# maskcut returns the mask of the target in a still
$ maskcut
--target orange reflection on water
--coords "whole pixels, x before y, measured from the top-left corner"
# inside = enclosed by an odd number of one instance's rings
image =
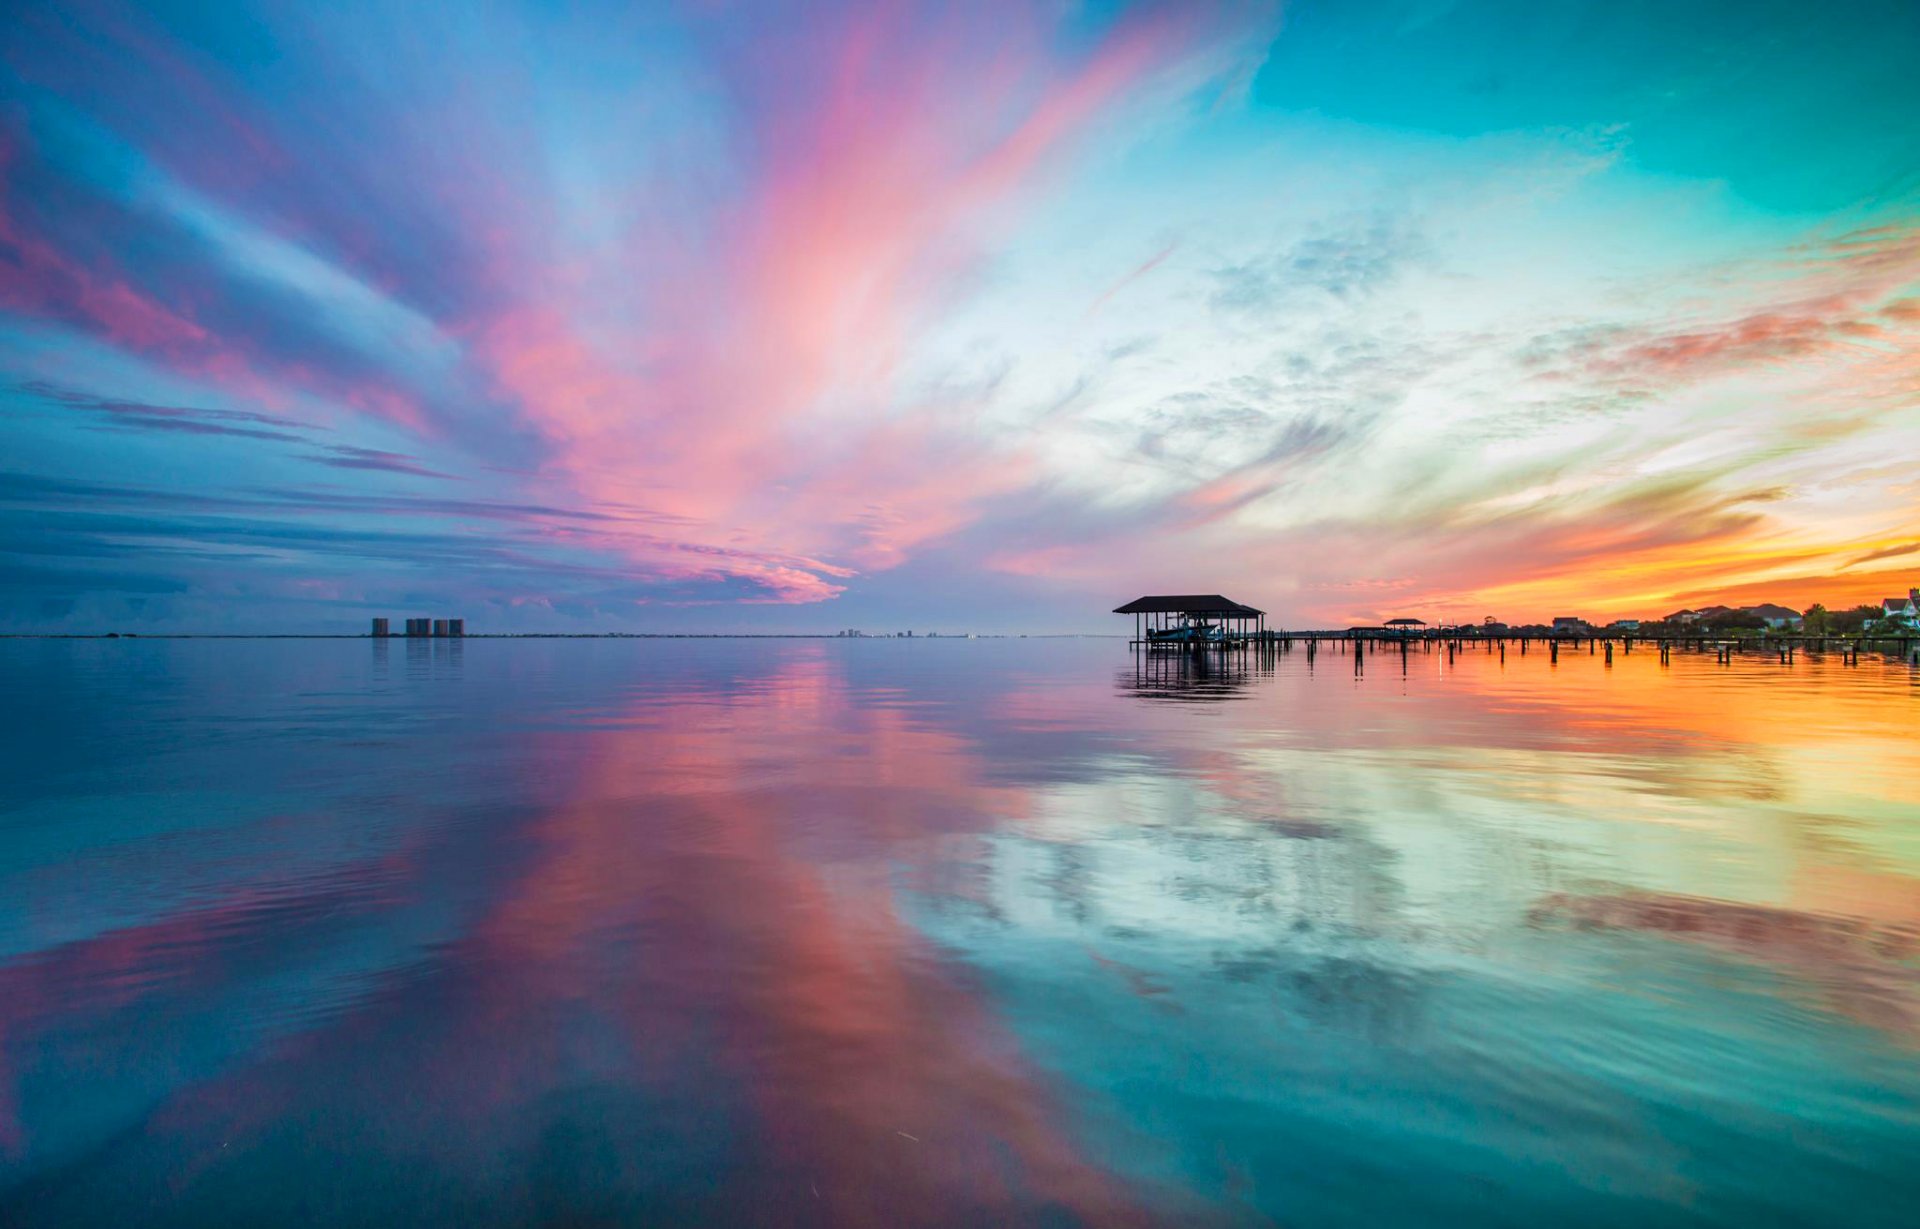
[[[1421,806],[1468,826],[1496,814],[1503,842],[1543,849],[1586,842],[1586,857],[1562,856],[1533,876],[1537,918],[1570,919],[1582,926],[1639,930],[1774,966],[1843,1015],[1912,1042],[1920,1041],[1920,974],[1913,966],[1920,909],[1920,671],[1877,657],[1849,667],[1838,654],[1797,655],[1791,664],[1754,652],[1719,666],[1711,653],[1679,651],[1666,666],[1648,645],[1607,656],[1584,644],[1564,645],[1556,659],[1539,643],[1523,656],[1515,642],[1502,659],[1496,647],[1411,646],[1368,649],[1354,674],[1351,651],[1322,647],[1310,667],[1303,651],[1174,669],[1201,691],[1235,701],[1209,710],[1211,738],[1189,741],[1177,764],[1219,805],[1248,819],[1284,814],[1304,797],[1346,794],[1370,799],[1346,818],[1388,844],[1422,825]],[[1147,704],[1139,718],[1171,731],[1191,724],[1192,710]],[[1419,803],[1398,814],[1378,803],[1384,779],[1400,779]],[[1673,830],[1653,860],[1636,851],[1656,829]],[[1165,662],[1134,669],[1167,696]],[[1413,884],[1428,876],[1410,861],[1401,878]],[[1121,691],[1137,684],[1122,670]]]

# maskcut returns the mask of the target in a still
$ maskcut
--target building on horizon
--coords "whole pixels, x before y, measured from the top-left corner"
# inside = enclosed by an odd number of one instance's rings
[[[385,617],[374,617],[371,621],[371,636],[377,638],[385,638],[390,636],[390,620]]]
[[[465,637],[464,618],[409,617],[405,621],[405,636],[435,638]],[[389,620],[385,618],[374,618],[372,635],[379,636],[389,635]]]

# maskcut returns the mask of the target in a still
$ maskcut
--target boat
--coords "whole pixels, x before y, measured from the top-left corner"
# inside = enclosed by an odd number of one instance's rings
[[[1204,621],[1194,621],[1170,628],[1147,630],[1147,641],[1152,644],[1185,645],[1196,645],[1217,643],[1225,640],[1225,632],[1216,624]]]

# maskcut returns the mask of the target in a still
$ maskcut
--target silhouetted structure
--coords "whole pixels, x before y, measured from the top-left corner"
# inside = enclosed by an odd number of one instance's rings
[[[1133,643],[1172,648],[1229,647],[1264,633],[1264,612],[1217,594],[1205,595],[1147,595],[1114,609],[1115,613],[1135,616],[1136,634]]]
[[[450,618],[436,619],[428,617],[410,617],[405,620],[405,636],[412,638],[438,638],[465,637],[464,618]],[[373,622],[373,636],[380,637],[389,635],[389,620],[377,617]]]

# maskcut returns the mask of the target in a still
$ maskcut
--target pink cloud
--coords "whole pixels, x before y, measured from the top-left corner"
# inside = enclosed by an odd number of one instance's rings
[[[836,35],[833,55],[813,87],[800,90],[758,135],[768,154],[749,183],[700,236],[635,235],[615,259],[628,275],[626,290],[610,293],[604,269],[592,274],[539,261],[520,276],[532,300],[466,327],[494,385],[555,448],[545,474],[589,501],[639,501],[689,520],[693,541],[751,543],[774,554],[815,556],[866,569],[894,566],[916,547],[970,523],[982,501],[1027,470],[1022,457],[956,449],[957,434],[927,423],[930,407],[899,405],[889,382],[917,327],[981,255],[998,223],[1044,175],[1048,162],[1128,92],[1193,50],[1195,24],[1164,15],[1125,20],[1087,53],[1064,59],[1049,54],[1037,29],[1019,27],[997,38],[947,18],[937,36],[907,29],[896,10],[876,9]],[[813,600],[840,591],[802,566],[771,565],[753,574],[786,600]],[[705,261],[672,249],[680,241],[707,245]],[[608,328],[607,320],[639,316],[635,327]],[[642,545],[649,566],[675,566]]]
[[[1835,312],[1844,312],[1852,306],[1842,298],[1815,305],[1819,310],[1800,315],[1767,312],[1745,317],[1717,329],[1668,336],[1630,348],[1620,356],[1620,364],[1629,368],[1649,367],[1674,372],[1720,363],[1746,363],[1806,357],[1852,340],[1877,338],[1881,331],[1864,322],[1835,318]]]
[[[206,341],[207,332],[191,320],[133,289],[114,274],[80,266],[33,232],[17,218],[10,199],[9,183],[19,150],[6,133],[0,131],[0,308],[21,314],[89,328],[130,347],[171,351]]]
[[[194,317],[189,294],[174,286],[171,294],[142,286],[97,254],[84,261],[65,253],[12,208],[12,177],[23,152],[17,140],[0,130],[0,310],[75,328],[188,376],[210,382],[234,396],[270,408],[287,408],[299,390],[315,391],[421,434],[437,434],[435,424],[414,393],[377,377],[325,370],[311,363],[275,357],[268,347],[243,335],[220,334]]]

